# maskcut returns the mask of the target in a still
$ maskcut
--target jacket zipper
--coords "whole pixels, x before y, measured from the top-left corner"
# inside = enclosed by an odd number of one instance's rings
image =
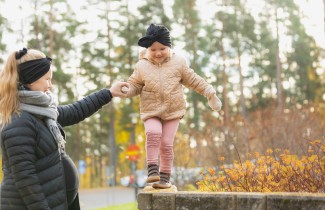
[[[159,70],[159,75],[160,89],[159,94],[160,92],[160,97],[161,101],[160,106],[160,117],[162,116],[163,112],[163,106],[164,100],[163,91],[163,87],[162,72],[162,64],[160,63],[158,64]]]

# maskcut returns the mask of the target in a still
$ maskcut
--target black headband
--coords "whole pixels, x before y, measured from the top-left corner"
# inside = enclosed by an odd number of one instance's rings
[[[168,29],[165,26],[161,25],[151,24],[148,28],[146,32],[146,36],[145,36],[140,39],[139,38],[138,44],[139,46],[147,48],[151,46],[156,41],[166,46],[171,47],[171,42],[170,33]]]
[[[30,84],[34,82],[40,78],[47,73],[50,69],[52,59],[48,57],[44,58],[38,59],[28,61],[20,64],[18,66],[19,75],[19,79],[21,84]]]

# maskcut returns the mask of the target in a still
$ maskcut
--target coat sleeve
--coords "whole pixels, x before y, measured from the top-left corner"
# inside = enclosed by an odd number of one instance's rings
[[[144,84],[141,78],[140,71],[138,69],[137,65],[136,65],[132,74],[127,81],[129,85],[129,89],[127,95],[128,97],[132,97],[140,94],[144,85]]]
[[[187,87],[199,93],[200,94],[205,96],[205,90],[208,88],[209,84],[200,76],[194,72],[194,70],[190,68],[185,59],[183,59],[182,62],[181,74],[182,76],[182,84]]]
[[[58,123],[63,126],[67,126],[75,124],[81,121],[90,116],[96,112],[106,104],[110,102],[112,98],[111,98],[109,93],[107,89],[103,89],[99,91],[91,94],[76,102],[75,103],[66,105],[58,106],[59,115],[58,118]]]
[[[8,166],[12,174],[12,176],[15,182],[15,185],[21,197],[28,209],[32,210],[36,209],[43,210],[50,210],[48,203],[43,193],[42,189],[37,173],[35,164],[37,159],[35,150],[36,146],[37,134],[37,129],[31,120],[20,118],[19,120],[15,120],[5,128],[2,132],[1,138],[3,142],[2,144],[6,153],[8,162]]]

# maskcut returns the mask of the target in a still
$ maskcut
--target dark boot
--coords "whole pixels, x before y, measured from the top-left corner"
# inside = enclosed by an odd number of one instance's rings
[[[172,174],[168,173],[160,172],[160,181],[155,183],[153,183],[152,187],[155,188],[159,189],[163,189],[170,188],[171,186],[170,179],[170,175]]]
[[[159,173],[159,169],[158,165],[152,164],[153,165],[148,165],[148,177],[146,181],[147,183],[151,183],[156,182],[160,180]]]

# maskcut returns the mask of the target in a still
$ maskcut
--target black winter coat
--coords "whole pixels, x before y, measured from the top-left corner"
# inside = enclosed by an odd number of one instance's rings
[[[19,115],[14,115],[11,122],[1,131],[1,142],[3,166],[3,173],[4,175],[1,187],[1,200],[0,209],[3,210],[68,210],[67,206],[64,171],[57,145],[53,137],[43,121],[27,112],[23,112]],[[66,126],[75,124],[90,116],[97,111],[104,105],[111,101],[109,90],[103,89],[84,98],[72,104],[57,107],[59,112],[58,123],[62,133],[65,138],[65,134],[61,126]]]

